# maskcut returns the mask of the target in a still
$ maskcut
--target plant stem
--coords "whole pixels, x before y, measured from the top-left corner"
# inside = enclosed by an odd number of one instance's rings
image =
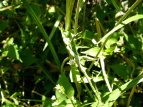
[[[51,40],[55,32],[59,25],[61,18],[62,20],[62,15],[59,15],[57,19],[51,32],[49,36],[50,41]],[[44,45],[43,51],[47,48],[48,44],[46,41],[45,47]]]
[[[77,6],[76,9],[75,19],[74,30],[74,34],[76,35],[77,34],[78,24],[79,11],[79,7],[81,0],[78,0]]]
[[[101,57],[100,56],[100,60],[102,71],[106,84],[110,92],[112,92],[112,89],[109,83],[105,69],[104,59]]]
[[[127,103],[126,107],[129,107],[132,97],[136,89],[136,85],[134,86],[133,87],[130,93]]]
[[[76,10],[75,18],[74,31],[75,36],[77,34],[78,24],[79,12],[80,12],[83,5],[85,1],[83,0],[78,0]]]
[[[116,26],[120,24],[131,12],[142,0],[137,0],[129,9],[124,15],[117,23]]]
[[[54,47],[49,38],[45,30],[41,24],[35,13],[31,7],[29,5],[26,0],[22,0],[23,2],[23,3],[27,9],[27,10],[34,20],[38,26],[46,41],[49,45],[49,47],[53,56],[56,63],[59,68],[60,68],[60,61],[58,57]]]
[[[76,62],[81,71],[87,79],[91,88],[95,94],[97,99],[98,99],[99,103],[101,102],[101,99],[96,90],[91,81],[89,76],[87,75],[86,70],[80,63],[78,52],[77,53],[75,42],[73,39],[71,45],[72,45],[72,49],[74,53],[75,62]],[[74,30],[75,36],[77,32],[78,23],[79,9],[79,6],[81,2],[84,2],[80,0],[78,0],[77,8],[78,10],[76,10],[75,20],[75,24],[74,28],[75,26]]]
[[[103,42],[103,43],[99,50],[95,56],[96,59],[104,47],[108,40],[112,35],[110,34],[112,34],[116,31],[129,23],[134,21],[137,20],[142,19],[143,17],[143,15],[137,15],[133,16],[129,18],[122,22],[123,23],[116,26],[103,37],[102,38],[98,43]],[[93,61],[89,67],[88,69],[90,72],[90,70],[94,64],[95,61]]]
[[[65,31],[69,31],[71,28],[71,19],[73,7],[75,0],[66,0],[66,16],[65,27]]]

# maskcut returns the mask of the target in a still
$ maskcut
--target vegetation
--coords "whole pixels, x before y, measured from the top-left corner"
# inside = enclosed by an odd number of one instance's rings
[[[0,106],[3,107],[89,107],[143,107],[143,82],[142,84],[143,78],[143,5],[142,0],[41,0],[1,0],[0,3],[0,84]]]

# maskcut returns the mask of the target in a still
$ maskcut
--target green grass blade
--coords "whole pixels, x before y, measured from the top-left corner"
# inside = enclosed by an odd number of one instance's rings
[[[65,30],[68,31],[71,29],[71,22],[72,12],[75,0],[66,0],[66,17],[65,26]]]
[[[116,0],[111,0],[111,1],[113,5],[117,11],[120,11],[120,8],[116,2]]]
[[[132,11],[142,0],[137,0],[129,9],[125,14],[126,15],[122,16],[122,18],[118,21],[116,25],[120,24]]]
[[[78,25],[79,12],[80,12],[83,6],[85,1],[83,0],[78,0],[77,5],[75,17],[74,32],[76,34],[77,33]]]
[[[51,40],[56,30],[59,25],[61,18],[62,20],[62,15],[59,15],[57,19],[51,32],[49,36],[50,41]],[[48,44],[49,43],[46,43],[43,49],[43,51],[47,48]]]
[[[103,75],[105,81],[109,91],[112,92],[112,89],[108,79],[107,76],[105,69],[105,65],[104,60],[101,56],[100,59],[100,61]]]
[[[40,69],[42,69],[42,70],[49,80],[55,85],[56,84],[52,78],[46,71],[44,67],[37,61],[37,64]]]
[[[136,20],[143,19],[143,15],[137,15],[133,16],[127,19],[120,24],[116,26],[103,37],[98,43],[99,45],[100,42],[104,42],[103,43],[101,47],[97,53],[95,57],[99,57],[98,56],[104,47],[108,40],[111,36],[111,34],[112,34],[116,31],[123,27],[129,23],[130,23]],[[89,69],[90,70],[94,63],[94,61],[93,61],[90,66]]]
[[[143,82],[143,75],[139,76],[132,80],[126,83],[119,88],[114,90],[114,91],[105,96],[104,95],[102,102],[103,100],[104,106],[102,107],[111,107],[113,105],[114,101],[116,101],[118,97],[126,91],[133,87],[134,86],[142,82]]]
[[[119,29],[131,22],[135,21],[136,20],[143,19],[143,15],[137,15],[133,16],[127,19],[117,26],[115,27],[102,38],[98,43],[103,42],[103,44],[99,51],[98,52],[96,56],[97,57],[107,42],[108,40],[111,36],[111,34],[112,34]]]
[[[45,30],[41,24],[40,23],[40,22],[37,17],[35,13],[31,7],[29,5],[26,0],[22,0],[24,5],[25,5],[25,6],[27,10],[34,20],[38,26],[46,41],[49,45],[49,47],[51,51],[51,52],[53,55],[55,61],[59,68],[60,68],[60,61],[54,48],[53,45],[50,40]]]

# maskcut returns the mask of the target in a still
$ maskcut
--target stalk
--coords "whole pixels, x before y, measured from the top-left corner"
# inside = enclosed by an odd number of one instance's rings
[[[65,31],[69,31],[71,28],[71,19],[73,7],[75,0],[66,0],[66,16],[65,27]]]
[[[27,9],[27,10],[34,20],[35,22],[38,26],[46,41],[49,45],[49,47],[53,56],[56,63],[59,68],[60,68],[60,61],[58,57],[54,47],[47,34],[44,28],[40,22],[32,8],[30,7],[26,0],[22,0],[23,2],[23,3]]]
[[[122,16],[122,18],[117,22],[116,26],[120,24],[131,12],[142,0],[137,0],[129,9],[125,14],[126,15]]]

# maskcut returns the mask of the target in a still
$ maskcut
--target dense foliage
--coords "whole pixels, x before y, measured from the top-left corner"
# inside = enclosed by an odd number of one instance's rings
[[[0,106],[3,107],[76,107],[89,107],[87,106],[96,107],[130,107],[143,107],[143,78],[143,10],[143,5],[142,0],[1,0],[0,3],[0,102]]]

